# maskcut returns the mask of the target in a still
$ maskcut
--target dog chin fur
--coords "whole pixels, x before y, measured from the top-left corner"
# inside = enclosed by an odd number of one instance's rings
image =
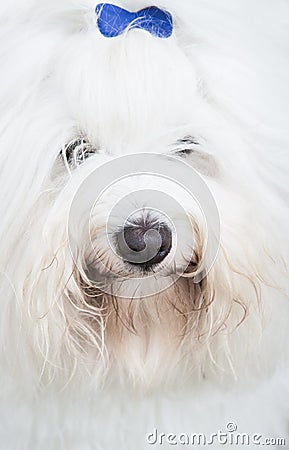
[[[288,168],[288,110],[289,98],[286,18],[289,12],[287,2],[216,0],[213,4],[205,1],[163,1],[160,5],[172,12],[176,29],[171,39],[156,39],[144,31],[132,30],[115,39],[106,39],[99,34],[95,27],[94,3],[87,0],[13,1],[0,6],[2,21],[0,54],[1,68],[0,146],[1,156],[1,286],[0,338],[1,344],[1,443],[3,449],[120,449],[149,448],[145,435],[156,427],[163,432],[215,432],[232,419],[243,432],[288,438],[289,396],[288,342],[289,316],[288,289]],[[159,185],[152,178],[137,182],[128,181],[107,196],[93,219],[92,229],[100,255],[110,257],[99,236],[103,234],[108,213],[122,192],[148,186],[171,193],[193,219],[197,239],[178,221],[182,252],[173,263],[189,267],[188,271],[166,290],[154,296],[134,300],[134,287],[127,279],[119,296],[101,293],[85,274],[89,263],[88,243],[79,235],[80,254],[77,269],[72,258],[67,237],[67,224],[71,203],[82,181],[97,167],[120,156],[143,152],[179,157],[183,139],[191,135],[198,144],[191,143],[194,153],[184,159],[203,177],[214,197],[220,214],[221,230],[220,248],[214,265],[202,281],[194,284],[194,266],[201,258],[204,245],[201,217],[196,204],[192,204],[170,185]],[[84,136],[93,154],[80,164],[76,161],[69,165],[62,150],[71,142]],[[123,1],[118,3],[129,10],[149,6],[145,1]]]

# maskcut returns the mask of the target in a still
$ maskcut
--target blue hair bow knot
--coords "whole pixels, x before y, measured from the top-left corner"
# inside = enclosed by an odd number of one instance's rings
[[[169,12],[153,6],[142,9],[136,12],[130,12],[113,4],[105,3],[101,3],[96,6],[97,21],[98,27],[102,35],[106,37],[115,37],[121,34],[128,29],[142,29],[147,31],[153,35],[162,38],[167,38],[172,35],[173,27],[173,21],[172,16]]]

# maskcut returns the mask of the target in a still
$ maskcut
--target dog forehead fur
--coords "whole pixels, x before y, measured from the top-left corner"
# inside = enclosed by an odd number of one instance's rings
[[[73,0],[27,1],[13,0],[0,6],[1,28],[0,58],[1,64],[0,140],[2,189],[0,193],[1,217],[0,231],[1,241],[0,380],[0,447],[4,449],[142,449],[150,448],[145,436],[155,428],[164,433],[212,433],[234,420],[242,433],[261,433],[265,437],[288,437],[288,332],[289,318],[288,291],[288,172],[289,168],[288,135],[288,3],[282,0],[270,1],[189,0],[157,2],[153,4],[171,12],[174,20],[174,34],[170,39],[158,39],[141,30],[132,30],[114,39],[103,38],[97,29],[93,2]],[[120,156],[144,152],[168,155],[180,148],[179,142],[189,136],[198,142],[196,150],[186,161],[200,171],[215,199],[220,214],[221,228],[220,249],[213,268],[202,283],[194,284],[190,277],[182,278],[164,293],[138,302],[97,295],[75,269],[67,244],[66,227],[71,201],[80,184],[93,169]],[[83,135],[96,153],[76,169],[68,171],[59,154],[64,145]],[[95,218],[95,230],[102,230],[110,208],[121,193],[117,190],[105,200],[104,207]],[[144,1],[123,1],[116,4],[131,11],[152,5]],[[182,246],[192,248],[192,237],[179,221]],[[196,206],[188,204],[174,191],[176,198],[183,202],[188,213],[198,218]],[[199,237],[197,252],[201,253],[202,244],[201,223],[194,223]],[[83,252],[82,264],[87,264],[86,243],[79,241]],[[135,189],[130,180],[122,189]],[[157,188],[170,191],[170,185],[162,184]]]

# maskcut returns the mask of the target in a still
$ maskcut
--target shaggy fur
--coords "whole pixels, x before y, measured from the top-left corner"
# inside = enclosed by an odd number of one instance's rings
[[[1,30],[0,58],[1,68],[0,135],[1,168],[0,341],[0,445],[2,450],[150,449],[145,436],[155,428],[167,433],[215,432],[233,420],[242,432],[261,433],[265,437],[283,437],[288,439],[289,399],[288,339],[289,315],[288,286],[288,172],[289,168],[288,135],[288,3],[284,0],[214,0],[166,0],[153,3],[172,12],[175,28],[171,39],[158,39],[143,31],[132,30],[115,39],[105,39],[95,27],[94,3],[89,0],[12,0],[0,6]],[[189,215],[194,232],[186,229],[182,217],[175,217],[181,250],[170,263],[172,267],[185,267],[181,277],[166,290],[154,296],[143,297],[133,280],[134,271],[116,262],[105,242],[105,227],[109,212],[123,193],[150,187],[173,195]],[[117,157],[142,152],[169,155],[186,162],[203,177],[213,195],[220,214],[221,229],[220,248],[212,268],[198,284],[193,281],[203,255],[205,240],[199,207],[168,181],[145,178],[125,181],[109,191],[93,213],[91,227],[97,258],[78,229],[78,261],[72,259],[67,232],[71,204],[82,182],[94,169]],[[117,273],[127,277],[119,292],[104,292],[94,277],[95,272],[106,281],[108,274],[101,269],[104,261]],[[117,4],[132,10],[151,5],[146,2],[123,0]],[[159,283],[157,270],[149,283]]]

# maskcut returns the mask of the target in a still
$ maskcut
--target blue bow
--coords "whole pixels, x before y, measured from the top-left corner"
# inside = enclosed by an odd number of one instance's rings
[[[145,8],[137,12],[130,12],[113,4],[101,3],[96,6],[97,21],[98,27],[102,35],[106,37],[115,37],[121,34],[126,30],[136,28],[145,30],[155,36],[162,38],[167,38],[172,35],[173,25],[172,15],[166,11],[153,6]]]

